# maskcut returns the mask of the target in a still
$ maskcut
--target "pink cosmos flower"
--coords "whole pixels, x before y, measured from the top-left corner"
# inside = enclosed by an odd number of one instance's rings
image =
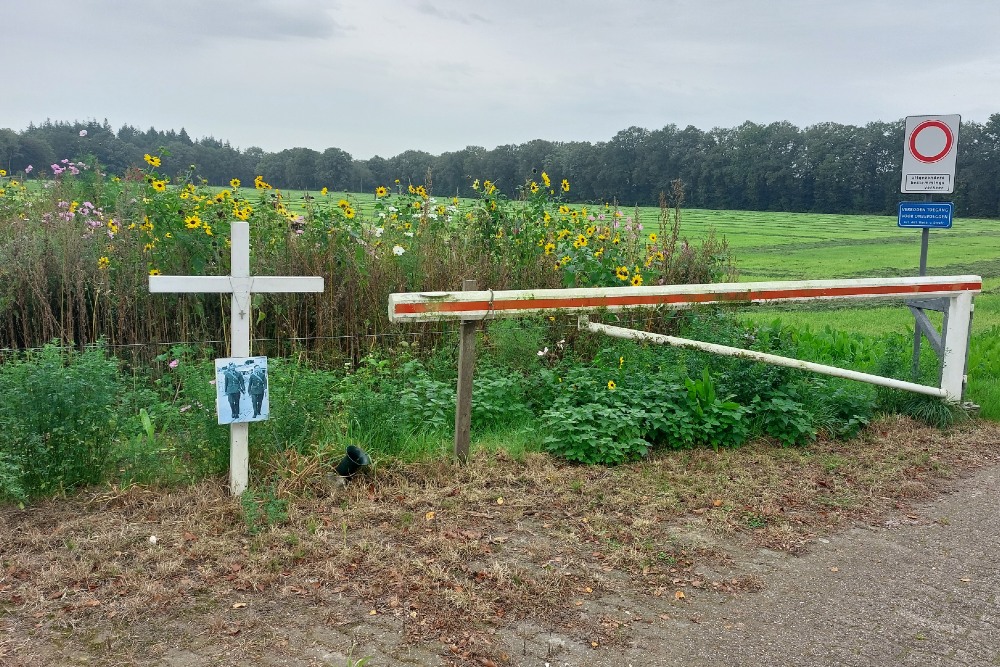
[[[85,128],[84,130],[80,130],[79,135],[81,137],[86,137],[87,135],[87,131]]]
[[[173,359],[175,360],[170,361],[168,365],[170,369],[176,369],[179,364],[179,360],[177,359]]]
[[[25,174],[31,173],[33,171],[33,167],[32,165],[28,165],[25,170]]]

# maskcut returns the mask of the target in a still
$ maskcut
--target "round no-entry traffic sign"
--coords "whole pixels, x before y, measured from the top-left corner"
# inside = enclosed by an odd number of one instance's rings
[[[936,163],[948,155],[955,143],[954,134],[948,124],[939,120],[935,119],[925,121],[916,126],[910,134],[908,140],[908,147],[911,154],[919,161],[926,164]]]
[[[905,120],[901,189],[903,193],[945,194],[954,192],[959,135],[961,117],[957,115],[942,115],[938,116],[908,116]]]

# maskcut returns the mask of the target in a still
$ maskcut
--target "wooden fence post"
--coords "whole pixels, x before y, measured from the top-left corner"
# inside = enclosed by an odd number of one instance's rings
[[[475,358],[475,336],[477,325],[477,320],[462,320],[460,329],[455,424],[454,453],[458,460],[464,463],[468,460],[470,444],[472,392]],[[475,291],[477,287],[477,280],[463,280],[463,291]]]

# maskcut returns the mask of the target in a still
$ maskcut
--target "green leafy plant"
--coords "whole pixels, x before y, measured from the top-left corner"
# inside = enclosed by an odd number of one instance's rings
[[[743,443],[749,432],[745,417],[748,410],[738,404],[717,394],[714,382],[706,367],[703,371],[701,378],[696,380],[689,378],[685,380],[688,404],[696,418],[696,440],[708,445],[717,450],[721,447],[734,447]]]
[[[473,426],[477,429],[496,429],[516,426],[530,421],[533,417],[525,396],[524,379],[521,375],[490,366],[479,368],[474,378],[472,405],[472,414]]]
[[[413,427],[432,432],[446,432],[454,427],[455,403],[455,389],[454,385],[431,378],[419,361],[414,360],[405,364],[402,369],[403,383],[399,389],[398,406],[401,418]]]
[[[813,415],[809,413],[801,403],[786,395],[776,394],[767,399],[756,398],[749,408],[759,424],[760,431],[776,440],[784,446],[792,446],[806,443],[816,438],[816,430],[813,424]]]
[[[4,409],[0,413],[0,459],[7,481],[2,492],[11,497],[46,495],[87,484],[99,483],[108,476],[112,453],[112,443],[120,424],[120,396],[126,391],[119,376],[117,361],[108,358],[102,346],[89,348],[81,352],[52,343],[37,351],[30,351],[0,366],[0,384],[6,388]]]
[[[240,497],[240,504],[242,516],[246,530],[249,535],[256,535],[266,528],[285,523],[288,519],[288,501],[277,496],[274,487],[255,489],[251,487],[246,489]]]

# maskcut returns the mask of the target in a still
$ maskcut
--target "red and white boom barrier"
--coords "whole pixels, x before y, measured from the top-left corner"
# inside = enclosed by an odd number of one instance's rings
[[[597,288],[397,293],[389,296],[389,317],[392,322],[452,320],[470,321],[501,317],[562,313],[583,313],[641,308],[685,308],[700,304],[891,298],[946,300],[945,325],[941,338],[942,362],[941,385],[937,388],[761,353],[581,321],[581,327],[613,335],[697,348],[717,353],[750,358],[942,397],[954,401],[961,401],[974,295],[982,290],[982,277],[966,275],[838,280],[823,280]]]

